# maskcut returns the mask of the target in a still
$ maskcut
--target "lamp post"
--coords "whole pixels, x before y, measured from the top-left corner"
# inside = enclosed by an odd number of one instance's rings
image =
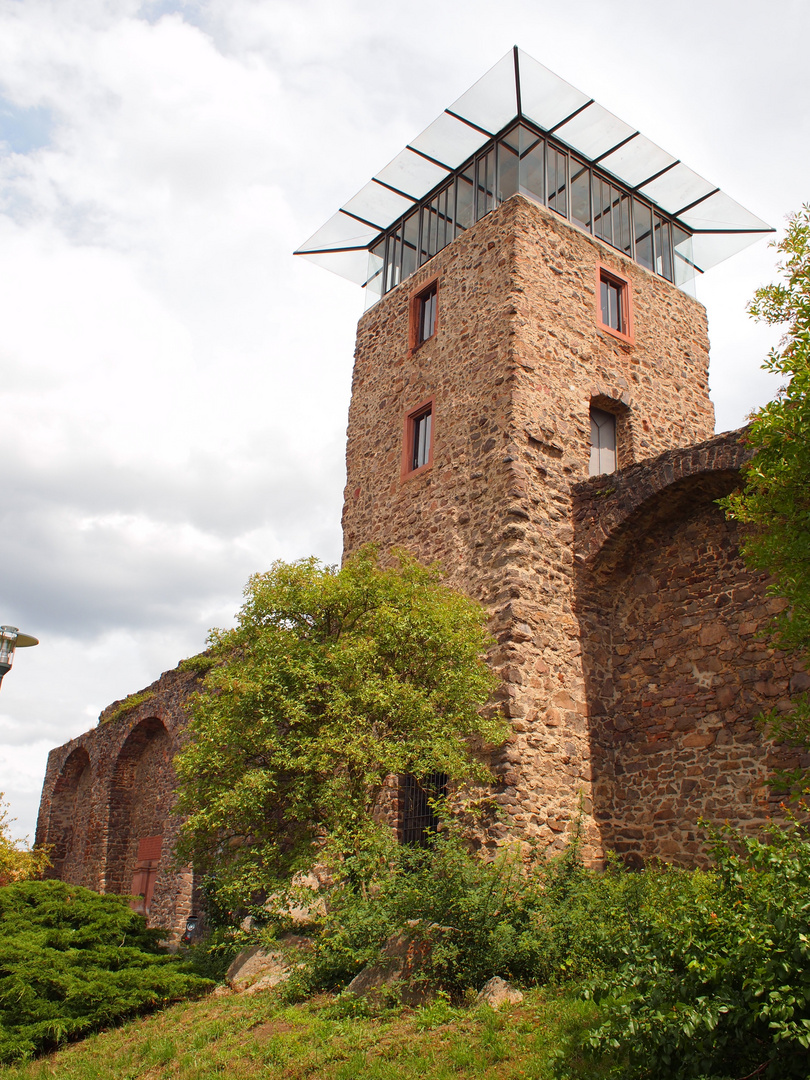
[[[29,647],[39,644],[38,638],[19,632],[17,627],[3,624],[0,628],[0,684],[3,677],[12,667],[15,649],[19,647]]]

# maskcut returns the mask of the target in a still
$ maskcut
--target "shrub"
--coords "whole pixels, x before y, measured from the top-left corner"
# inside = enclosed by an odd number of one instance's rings
[[[345,860],[342,878],[329,895],[328,909],[318,921],[319,934],[298,983],[300,990],[333,989],[344,985],[365,966],[377,961],[387,937],[404,929],[417,941],[430,945],[420,977],[457,1000],[495,975],[530,983],[547,977],[548,930],[534,918],[537,899],[534,878],[527,880],[518,853],[508,850],[492,862],[473,855],[451,826],[441,831],[426,848],[392,846],[375,864],[368,854]]]
[[[711,873],[660,868],[642,873],[592,878],[587,908],[591,909],[590,958],[597,970],[588,989],[600,1008],[601,1021],[589,1034],[590,1049],[598,1053],[621,1047],[628,1061],[622,1076],[669,1080],[753,1076],[783,1080],[808,1077],[810,1067],[810,834],[794,822],[782,829],[773,827],[761,838],[745,838],[729,829],[711,838],[715,867]],[[571,950],[573,955],[583,954],[582,942]]]
[[[157,945],[161,931],[146,929],[144,918],[131,910],[126,898],[110,895],[102,896],[84,888],[57,881],[16,883],[0,888],[0,1061],[6,1062],[27,1057],[135,1013],[206,991],[213,983],[188,973],[186,965]]]

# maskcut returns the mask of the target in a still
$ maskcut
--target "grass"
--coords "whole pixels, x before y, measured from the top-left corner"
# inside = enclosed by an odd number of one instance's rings
[[[599,1065],[585,1063],[570,1049],[561,1072],[560,1052],[594,1016],[593,1006],[572,997],[546,990],[530,992],[522,1004],[496,1013],[487,1006],[458,1010],[442,1000],[416,1010],[386,1011],[377,1016],[364,1015],[364,1007],[327,997],[296,1005],[284,1005],[272,992],[246,996],[232,995],[179,1004],[96,1035],[28,1064],[0,1067],[0,1080],[48,1080],[53,1077],[75,1080],[201,1080],[218,1077],[270,1080],[417,1080],[550,1080],[566,1076],[590,1080],[607,1075]]]

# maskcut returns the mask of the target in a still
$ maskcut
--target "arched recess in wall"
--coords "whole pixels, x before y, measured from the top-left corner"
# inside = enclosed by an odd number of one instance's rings
[[[92,769],[88,752],[80,746],[68,756],[55,784],[51,801],[51,809],[48,824],[47,841],[52,847],[50,856],[52,865],[46,876],[77,884],[88,884],[85,860],[91,815]]]
[[[583,669],[588,699],[593,806],[604,846],[634,863],[657,857],[690,865],[705,859],[705,838],[696,824],[701,817],[716,824],[728,820],[740,827],[762,821],[773,810],[763,784],[770,747],[758,734],[753,718],[770,704],[765,692],[778,685],[779,661],[771,661],[756,634],[768,621],[764,576],[749,571],[739,553],[738,529],[714,502],[739,482],[739,474],[729,468],[698,472],[655,489],[653,476],[647,486],[655,491],[619,523],[585,573],[580,612]],[[789,672],[782,676],[786,691]]]
[[[112,776],[109,805],[109,826],[105,882],[107,892],[141,895],[143,899],[140,908],[147,915],[159,867],[167,857],[162,844],[172,803],[175,776],[172,764],[173,749],[170,738],[161,720],[153,717],[143,721],[135,727],[126,740],[119,754]]]

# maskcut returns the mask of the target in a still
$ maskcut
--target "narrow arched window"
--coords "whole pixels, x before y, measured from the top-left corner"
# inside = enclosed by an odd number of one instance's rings
[[[590,439],[591,445],[590,452],[589,475],[594,476],[614,472],[616,468],[616,419],[615,415],[592,406],[590,410]]]

